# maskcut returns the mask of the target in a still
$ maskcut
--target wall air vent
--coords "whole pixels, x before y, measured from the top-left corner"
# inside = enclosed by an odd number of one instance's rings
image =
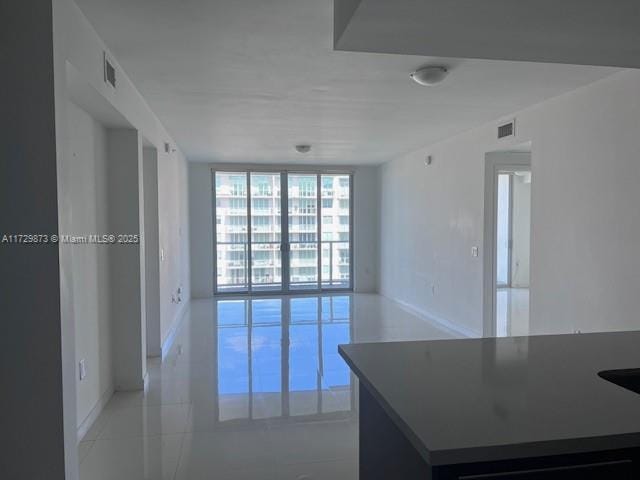
[[[106,52],[104,54],[104,79],[107,84],[111,85],[111,87],[116,88],[116,70],[113,62],[108,56]]]
[[[515,136],[515,119],[507,123],[498,126],[498,139],[501,139]]]

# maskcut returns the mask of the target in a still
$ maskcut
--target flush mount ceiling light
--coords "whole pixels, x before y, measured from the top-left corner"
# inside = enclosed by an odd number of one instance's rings
[[[301,154],[308,153],[311,149],[311,145],[305,144],[298,144],[300,145],[296,145],[295,148],[298,153],[303,153]]]
[[[448,73],[448,68],[441,66],[426,66],[421,68],[410,74],[410,77],[417,83],[424,86],[432,86],[441,83],[446,77]]]

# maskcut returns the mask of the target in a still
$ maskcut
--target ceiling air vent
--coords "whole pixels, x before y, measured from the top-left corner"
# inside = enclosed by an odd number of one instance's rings
[[[498,139],[501,139],[509,137],[514,137],[515,135],[515,119],[507,123],[498,126]]]
[[[104,78],[105,82],[112,86],[114,88],[116,88],[116,70],[114,64],[108,56],[106,52],[104,54]]]

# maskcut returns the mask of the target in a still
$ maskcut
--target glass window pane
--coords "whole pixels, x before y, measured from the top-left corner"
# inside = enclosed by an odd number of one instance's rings
[[[317,289],[319,277],[318,272],[318,231],[317,174],[288,174],[288,220],[290,251],[289,256],[290,286],[291,290],[310,289]]]
[[[280,290],[282,285],[281,250],[280,246],[281,238],[281,179],[279,173],[250,173],[251,190],[251,273],[252,291]]]
[[[350,234],[351,221],[350,206],[350,183],[351,179],[349,175],[322,175],[321,181],[322,189],[322,219],[321,232],[322,288],[349,288],[351,283],[350,272],[351,255]]]
[[[246,291],[248,287],[248,267],[247,196],[247,178],[244,172],[216,172],[215,177],[216,233],[217,287],[219,291]]]

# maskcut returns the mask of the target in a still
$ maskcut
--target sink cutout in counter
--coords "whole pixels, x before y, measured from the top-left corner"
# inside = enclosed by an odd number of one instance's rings
[[[599,376],[604,379],[619,386],[634,392],[640,394],[640,368],[636,368],[634,369],[606,370],[598,373]]]

